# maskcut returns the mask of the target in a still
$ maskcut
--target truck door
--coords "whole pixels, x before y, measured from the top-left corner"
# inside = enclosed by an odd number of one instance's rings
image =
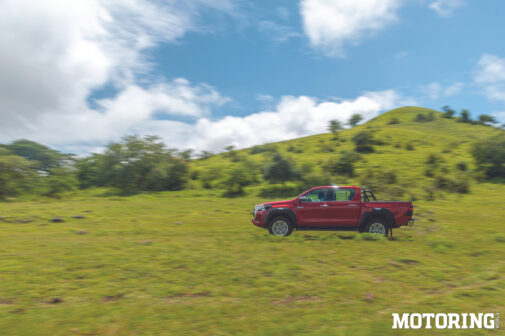
[[[328,198],[329,200],[327,203],[331,218],[328,223],[333,226],[357,226],[360,214],[360,209],[361,201],[355,188],[342,188],[334,187],[329,192]]]
[[[310,227],[320,227],[329,225],[329,220],[334,217],[328,201],[328,196],[330,192],[330,188],[317,188],[301,196],[299,202],[294,208],[297,218],[299,226]]]

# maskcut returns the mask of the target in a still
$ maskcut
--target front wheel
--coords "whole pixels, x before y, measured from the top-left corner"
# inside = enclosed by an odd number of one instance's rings
[[[276,236],[288,236],[292,233],[293,227],[293,226],[290,220],[284,217],[277,217],[272,220],[270,225],[269,228],[269,233]]]
[[[364,232],[383,235],[387,237],[389,229],[387,224],[384,220],[380,219],[372,219],[367,225],[365,230]]]

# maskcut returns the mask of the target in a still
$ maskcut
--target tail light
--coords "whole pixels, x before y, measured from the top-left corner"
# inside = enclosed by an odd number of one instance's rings
[[[413,206],[410,206],[407,212],[406,211],[406,216],[412,216],[413,214],[413,208],[414,210]]]

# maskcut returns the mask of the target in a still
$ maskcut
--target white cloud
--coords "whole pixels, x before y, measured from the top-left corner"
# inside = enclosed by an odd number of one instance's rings
[[[460,7],[464,5],[463,0],[438,0],[434,1],[429,4],[429,8],[433,10],[439,15],[443,17],[450,17],[455,10]]]
[[[421,88],[424,93],[432,100],[437,100],[444,97],[448,97],[456,95],[460,93],[464,87],[464,83],[458,82],[454,83],[446,87],[442,86],[439,82],[434,82]]]
[[[489,54],[483,54],[478,62],[477,70],[475,74],[474,82],[481,87],[486,97],[491,100],[505,102],[505,58],[501,58],[497,56]]]
[[[217,120],[212,117],[212,110],[227,103],[229,99],[207,84],[196,84],[182,78],[166,81],[161,80],[139,84],[139,74],[150,70],[146,51],[162,42],[176,41],[189,31],[198,31],[205,28],[197,22],[202,10],[210,9],[231,13],[235,9],[230,1],[199,0],[154,2],[143,0],[75,1],[53,0],[5,0],[0,3],[0,43],[5,47],[0,55],[0,141],[5,142],[20,138],[27,138],[65,150],[82,153],[98,149],[105,144],[127,134],[154,134],[162,136],[168,145],[181,148],[207,149],[217,151],[230,144],[240,147],[325,132],[328,121],[334,118],[345,122],[352,113],[361,113],[367,120],[382,111],[405,103],[395,91],[370,92],[351,100],[323,101],[304,96],[294,97],[286,96],[273,108],[243,117],[230,116]],[[96,101],[93,108],[86,101],[94,91],[106,85],[112,85],[117,91],[116,96]],[[173,118],[184,121],[167,120]]]
[[[397,0],[302,0],[300,6],[304,29],[313,47],[320,49],[328,55],[332,55],[343,56],[345,45],[356,45],[363,39],[383,29],[392,23],[397,19],[396,13],[403,1]]]
[[[127,97],[135,96],[146,101],[146,95],[150,95],[160,107],[173,114],[199,115],[207,110],[209,104],[220,104],[226,99],[220,96],[211,88],[204,85],[193,86],[181,80],[163,84],[148,85],[142,89],[138,84],[138,75],[149,71],[150,63],[144,52],[160,43],[176,41],[189,31],[200,31],[204,29],[198,20],[203,10],[217,10],[232,14],[235,8],[230,0],[192,0],[184,1],[110,0],[106,1],[90,0],[2,0],[0,4],[0,43],[3,47],[0,60],[0,142],[22,137],[48,140],[48,144],[60,145],[80,139],[108,139],[108,134],[116,134],[115,126],[123,123],[122,118],[129,119],[132,112],[114,112],[114,106]],[[101,110],[91,110],[86,102],[91,93],[106,85],[110,85],[119,91],[118,96],[110,101],[102,101]],[[82,128],[76,127],[77,121],[83,122]],[[99,120],[94,128],[93,117]],[[109,124],[99,122],[104,119],[109,120]],[[111,122],[112,115],[118,116]],[[132,100],[131,105],[138,104]]]
[[[329,121],[335,119],[345,123],[353,113],[359,113],[367,120],[376,116],[382,111],[413,102],[403,98],[393,90],[376,92],[368,92],[352,100],[328,101],[320,101],[316,98],[304,96],[285,96],[281,98],[275,109],[259,112],[243,117],[228,116],[222,119],[214,121],[204,118],[199,119],[195,124],[183,124],[175,122],[168,122],[164,124],[156,123],[153,130],[155,134],[175,134],[172,132],[178,132],[176,136],[170,136],[171,142],[180,147],[218,151],[231,144],[238,148],[248,147],[253,145],[301,137],[326,132]],[[173,142],[175,138],[179,142]]]

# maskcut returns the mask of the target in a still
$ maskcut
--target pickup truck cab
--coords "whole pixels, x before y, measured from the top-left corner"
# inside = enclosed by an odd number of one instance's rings
[[[354,186],[319,186],[306,191],[294,199],[285,201],[267,202],[255,206],[253,214],[252,223],[257,226],[268,229],[270,234],[281,236],[289,236],[293,230],[307,230],[354,231],[375,233],[387,236],[393,229],[413,223],[412,217],[413,213],[413,206],[411,202],[391,201],[377,201],[372,191]]]

